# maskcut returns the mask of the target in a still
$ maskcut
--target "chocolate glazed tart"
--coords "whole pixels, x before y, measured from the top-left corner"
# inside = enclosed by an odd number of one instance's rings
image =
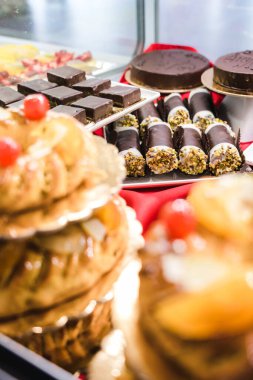
[[[157,88],[162,89],[182,89],[193,88],[201,85],[201,74],[210,66],[207,58],[197,53],[189,51],[177,49],[173,50],[158,50],[148,53],[141,54],[133,59],[130,66],[131,70],[131,79],[135,82]]]
[[[233,53],[226,55],[222,56],[215,61],[214,68],[214,82],[222,86],[233,89],[240,90],[247,92],[253,92],[253,50]]]

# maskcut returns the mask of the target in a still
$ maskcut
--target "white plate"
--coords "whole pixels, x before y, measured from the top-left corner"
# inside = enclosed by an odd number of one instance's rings
[[[140,108],[146,104],[151,102],[155,100],[160,97],[160,93],[152,90],[142,89],[140,89],[141,93],[141,100],[135,103],[128,107],[124,108],[120,108],[119,111],[103,119],[98,121],[95,123],[90,123],[85,126],[86,129],[93,132],[94,131],[107,125],[117,120],[125,115],[134,111]],[[130,85],[128,85],[117,82],[112,81],[112,87],[118,85],[130,87],[133,87]]]
[[[214,180],[220,177],[209,175],[196,175],[196,176],[184,174],[177,170],[171,173],[160,175],[147,175],[144,177],[136,177],[138,178],[131,177],[127,177],[122,184],[122,188],[127,189],[137,189],[148,188],[165,187],[169,187],[183,185],[201,181],[206,180]],[[239,172],[246,172],[253,173],[251,168],[247,165],[243,165]]]

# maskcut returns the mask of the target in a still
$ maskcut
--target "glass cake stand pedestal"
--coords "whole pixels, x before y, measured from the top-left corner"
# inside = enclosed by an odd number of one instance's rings
[[[226,88],[222,87],[218,85],[213,82],[213,68],[212,68],[205,71],[202,75],[201,79],[204,86],[210,90],[226,96],[221,103],[220,110],[221,114],[225,114],[226,115],[231,126],[236,134],[240,129],[240,142],[246,142],[253,141],[253,94],[245,94],[238,91],[230,90]]]

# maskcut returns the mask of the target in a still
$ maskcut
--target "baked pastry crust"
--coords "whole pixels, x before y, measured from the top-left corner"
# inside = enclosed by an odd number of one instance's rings
[[[46,117],[38,121],[27,120],[20,110],[8,110],[0,109],[0,137],[12,137],[21,147],[21,154],[14,165],[0,170],[0,211],[7,213],[18,212],[28,208],[39,207],[70,194],[81,184],[85,183],[88,188],[103,178],[103,172],[97,164],[96,156],[97,152],[93,135],[84,130],[83,126],[76,120],[66,115],[49,112]]]
[[[0,318],[6,318],[33,310],[50,307],[89,290],[105,273],[109,272],[116,262],[125,252],[128,240],[128,227],[124,201],[116,196],[104,206],[94,211],[93,215],[86,221],[69,225],[58,233],[36,236],[30,239],[22,241],[1,241],[0,246]]]
[[[0,321],[0,331],[53,362],[71,371],[75,371],[86,365],[99,346],[101,339],[110,331],[112,326],[111,319],[111,308],[113,297],[113,285],[119,274],[122,268],[123,262],[123,258],[118,258],[118,260],[107,274],[103,275],[95,285],[88,291],[83,294],[68,301],[60,304],[55,307],[6,321]]]

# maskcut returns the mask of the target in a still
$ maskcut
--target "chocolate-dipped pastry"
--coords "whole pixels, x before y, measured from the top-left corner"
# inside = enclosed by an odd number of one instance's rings
[[[59,85],[67,86],[71,86],[85,79],[85,77],[86,73],[82,70],[66,65],[67,66],[63,66],[52,69],[47,72],[47,77],[49,82],[57,83]]]
[[[86,111],[83,109],[76,107],[61,105],[60,105],[51,109],[51,111],[59,113],[63,113],[73,117],[82,123],[85,124],[87,123],[86,115]]]
[[[121,128],[130,127],[134,127],[138,129],[139,128],[139,124],[136,116],[132,114],[126,114],[126,115],[119,119],[114,122],[114,126],[115,128],[117,127]]]
[[[6,107],[8,104],[16,102],[20,100],[24,99],[24,95],[18,92],[11,88],[7,87],[3,87],[1,88],[0,89],[0,106],[2,107]]]
[[[179,126],[176,132],[177,138],[177,146],[179,153],[179,159],[178,168],[183,172],[191,175],[195,175],[203,173],[206,169],[207,165],[207,160],[208,158],[204,151],[202,140],[202,133],[200,129],[193,124],[184,124]]]
[[[191,123],[188,109],[185,107],[180,94],[178,93],[172,93],[164,99],[164,104],[166,116],[167,121],[173,129],[174,129],[181,124],[186,123]]]
[[[198,88],[191,91],[188,100],[189,107],[193,123],[196,123],[199,128],[205,129],[210,123],[222,121],[215,117],[215,111],[214,106],[211,95],[207,89],[203,88]]]
[[[99,94],[100,97],[109,98],[107,99],[112,99],[113,101],[114,106],[121,107],[125,108],[141,100],[141,96],[140,89],[136,87],[132,86],[128,86],[118,85],[102,91]]]
[[[119,154],[123,157],[125,161],[125,165],[127,173],[127,176],[131,176],[136,177],[145,175],[145,160],[141,153],[140,143],[138,130],[134,127],[124,127],[126,128],[118,127],[114,127],[110,132],[115,135],[112,139],[108,138],[108,142],[114,140],[115,144],[119,151]]]
[[[111,80],[107,79],[89,78],[91,79],[84,80],[80,82],[73,85],[72,87],[77,90],[83,92],[85,96],[92,95],[98,95],[99,92],[105,89],[110,88],[111,84]]]
[[[145,134],[148,124],[152,122],[161,121],[160,115],[159,114],[153,102],[150,102],[145,105],[137,110],[137,114],[140,125],[140,134],[141,138],[143,138]]]
[[[146,162],[151,171],[156,174],[162,174],[167,173],[177,168],[178,164],[177,156],[176,152],[174,148],[173,139],[173,133],[171,128],[168,123],[160,121],[156,121],[148,124],[145,140]]]
[[[205,133],[209,150],[209,168],[213,174],[218,175],[238,170],[242,163],[241,157],[236,145],[235,135],[229,125],[220,122],[211,124],[206,128]]]
[[[83,97],[83,93],[74,89],[63,86],[59,86],[54,88],[42,91],[41,93],[45,95],[48,99],[50,103],[51,107],[54,107],[61,104],[66,105],[68,105],[80,98]]]
[[[42,79],[37,79],[33,80],[27,81],[17,84],[18,91],[23,94],[26,95],[43,92],[42,91],[57,87],[57,85],[56,83],[52,83]]]
[[[75,102],[71,104],[71,106],[78,107],[82,108],[86,110],[86,114],[88,118],[94,121],[97,121],[111,114],[113,109],[113,104],[112,100],[108,99],[102,99],[98,97],[94,96],[89,96]]]

